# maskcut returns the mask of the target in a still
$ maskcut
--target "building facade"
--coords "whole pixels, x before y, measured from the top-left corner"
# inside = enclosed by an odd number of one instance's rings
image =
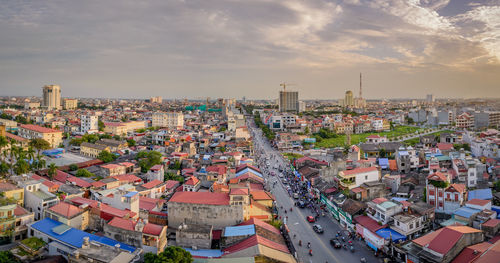
[[[47,85],[43,87],[43,103],[42,107],[48,110],[57,110],[61,109],[61,91],[60,86],[56,85]]]
[[[170,129],[179,129],[183,128],[184,124],[184,116],[182,112],[157,112],[152,114],[152,126],[155,127],[164,127]]]

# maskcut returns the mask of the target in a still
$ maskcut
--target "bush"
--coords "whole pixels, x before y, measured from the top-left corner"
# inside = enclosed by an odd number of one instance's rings
[[[101,151],[98,156],[98,160],[99,159],[106,163],[113,161],[117,158],[116,155],[113,154],[107,151]]]
[[[75,175],[78,177],[93,177],[96,175],[92,173],[85,169],[79,169],[76,173]]]
[[[70,166],[69,164],[69,169],[70,171],[74,171],[78,170],[78,166],[75,164],[71,164]]]

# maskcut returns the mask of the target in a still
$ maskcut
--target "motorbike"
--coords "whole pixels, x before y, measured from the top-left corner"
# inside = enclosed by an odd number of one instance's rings
[[[313,250],[309,250],[309,255],[312,256],[313,256],[312,251]]]
[[[367,258],[362,258],[361,257],[360,262],[365,263],[367,262],[366,259]]]
[[[353,246],[350,246],[350,250],[353,254],[355,251],[355,250]]]

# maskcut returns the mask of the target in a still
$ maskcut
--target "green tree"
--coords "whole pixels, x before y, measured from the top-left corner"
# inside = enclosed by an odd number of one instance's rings
[[[103,122],[100,120],[98,120],[98,127],[99,131],[104,131],[105,126],[104,122]]]
[[[92,173],[85,169],[80,169],[74,174],[78,177],[93,177],[96,175]]]
[[[106,163],[114,161],[116,158],[117,157],[113,154],[107,151],[101,151],[98,156],[98,160],[99,159]]]
[[[50,163],[52,164],[49,164],[47,173],[50,179],[52,180],[56,174],[57,172],[57,168],[58,168],[54,163]]]
[[[3,157],[3,149],[9,145],[9,143],[8,139],[4,136],[0,136],[0,155],[1,153]],[[2,159],[3,161],[3,158]]]
[[[306,126],[304,130],[304,132],[307,136],[310,132],[310,130],[308,126]]]
[[[70,166],[69,164],[69,169],[70,171],[74,171],[78,170],[78,166],[75,164],[71,164]]]
[[[18,159],[15,165],[14,166],[14,170],[15,174],[19,175],[28,173],[30,169],[30,166],[28,162],[24,159]]]
[[[161,164],[162,160],[162,155],[160,152],[156,151],[143,151],[138,153],[136,157],[139,161],[139,166],[141,167],[141,171],[142,173],[146,173],[152,166],[159,164]]]
[[[0,176],[3,177],[4,177],[9,174],[9,168],[10,168],[8,164],[4,161],[1,161],[0,166]]]
[[[16,263],[21,262],[11,253],[13,252],[7,251],[0,251],[0,263]]]
[[[133,139],[129,139],[128,141],[127,139],[128,147],[136,146],[134,145],[136,145],[136,141]]]
[[[193,262],[192,255],[188,252],[182,248],[177,246],[169,246],[162,252],[157,255],[150,253],[146,253],[144,256],[144,262],[147,263],[189,263]]]
[[[30,140],[29,145],[35,149],[36,149],[37,153],[37,157],[40,157],[40,152],[43,150],[47,150],[51,148],[51,147],[50,143],[43,139],[39,138],[35,138],[35,139]]]

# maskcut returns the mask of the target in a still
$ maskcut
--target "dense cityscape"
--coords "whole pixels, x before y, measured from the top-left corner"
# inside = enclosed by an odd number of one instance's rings
[[[0,15],[0,263],[390,263],[500,263],[500,2],[496,0],[254,0],[42,1],[2,1]]]

